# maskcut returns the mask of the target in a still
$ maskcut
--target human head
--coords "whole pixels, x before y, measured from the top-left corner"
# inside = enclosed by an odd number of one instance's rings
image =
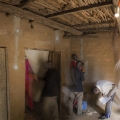
[[[91,91],[93,94],[97,94],[101,92],[100,91],[97,86],[96,86],[92,88]]]
[[[77,55],[76,54],[72,54],[72,56],[71,54],[72,60],[77,61]]]
[[[76,68],[81,68],[82,66],[82,62],[78,60],[76,63]]]

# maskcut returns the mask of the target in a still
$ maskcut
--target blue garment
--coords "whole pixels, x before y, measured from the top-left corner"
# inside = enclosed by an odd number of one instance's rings
[[[74,84],[70,86],[71,93],[72,92],[83,92],[83,87],[82,83],[84,80],[84,73],[80,70],[77,68],[73,68],[69,71],[71,72],[71,76],[73,83]]]
[[[114,97],[115,93],[114,95],[112,95],[110,100],[106,103],[105,112],[105,116],[108,118],[110,118],[112,106],[112,104]]]

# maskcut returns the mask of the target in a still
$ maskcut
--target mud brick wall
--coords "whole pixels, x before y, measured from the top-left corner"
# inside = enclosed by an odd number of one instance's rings
[[[8,79],[7,80],[9,85],[8,90],[8,104],[9,102],[8,111],[8,116],[9,120],[22,120],[24,119],[25,101],[25,62],[24,64],[25,58],[25,48],[35,49],[53,51],[57,51],[61,52],[61,84],[64,84],[64,82],[67,78],[66,75],[68,68],[69,64],[70,46],[70,40],[66,39],[62,39],[60,43],[56,43],[55,40],[55,31],[52,29],[43,25],[34,22],[33,24],[34,28],[32,29],[30,28],[31,24],[30,25],[29,20],[23,19],[21,19],[15,16],[11,15],[8,17],[6,17],[5,13],[0,13],[0,47],[6,47],[6,51],[7,67]]]
[[[7,94],[8,100],[7,98],[8,104],[8,116],[9,120],[23,120],[24,118],[25,102],[25,65],[24,61],[25,57],[25,48],[44,50],[53,51],[57,51],[61,52],[61,84],[62,86],[66,84],[69,79],[69,74],[70,56],[72,53],[76,53],[78,55],[78,59],[83,60],[84,60],[85,64],[85,80],[84,85],[85,91],[89,93],[91,99],[91,97],[90,90],[93,84],[98,80],[102,80],[104,79],[112,81],[116,83],[120,80],[116,78],[116,72],[114,68],[115,64],[113,44],[112,37],[113,39],[113,34],[109,33],[103,33],[79,38],[75,39],[62,39],[60,43],[56,43],[55,40],[55,31],[52,29],[43,25],[39,24],[35,22],[33,23],[34,29],[31,29],[30,26],[29,20],[23,19],[21,19],[15,16],[11,15],[7,17],[6,17],[5,13],[0,13],[0,47],[6,47],[7,72],[8,93]],[[64,97],[62,93],[62,98]],[[18,67],[16,70],[16,66]],[[119,38],[118,41],[120,40]],[[118,53],[119,55],[119,50]]]
[[[78,59],[84,60],[85,62],[85,84],[89,84],[89,85],[94,83],[99,80],[108,80],[112,81],[116,83],[118,83],[118,82],[115,77],[116,73],[115,68],[114,70],[115,64],[114,53],[113,44],[112,37],[113,39],[113,34],[107,33],[103,33],[101,34],[93,35],[79,38],[71,40],[71,53],[76,53],[78,55]],[[89,86],[86,90],[88,89],[89,91]]]
[[[83,82],[84,88],[84,89],[88,94],[88,100],[90,97],[90,101],[92,99],[91,95],[91,91],[90,93],[92,87],[95,83],[96,81],[101,80],[109,80],[115,83],[118,83],[119,81],[116,77],[116,70],[114,69],[115,65],[114,51],[113,40],[113,34],[111,33],[102,33],[100,34],[90,35],[84,36],[80,38],[75,39],[71,39],[71,54],[74,53],[75,53],[78,55],[78,59],[83,60],[85,63],[85,81]]]

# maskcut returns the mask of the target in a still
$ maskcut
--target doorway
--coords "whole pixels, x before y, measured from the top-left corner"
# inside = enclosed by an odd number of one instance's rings
[[[7,113],[7,82],[6,67],[6,56],[5,58],[6,54],[5,48],[0,48],[0,120],[7,120],[8,119],[7,116],[8,118]]]
[[[34,73],[35,74],[40,78],[44,78],[46,71],[45,67],[45,63],[50,60],[51,61],[52,61],[54,68],[56,68],[59,72],[60,74],[61,67],[60,69],[61,56],[60,52],[47,51],[43,50],[37,50],[27,49],[26,51],[25,49],[25,54],[27,58],[29,61],[31,67]],[[44,85],[44,82],[43,81],[39,81],[39,82],[34,81],[33,94],[33,101],[34,109],[33,111],[29,110],[27,106],[26,107],[25,114],[26,112],[25,116],[25,120],[33,119],[40,120],[41,118],[42,109],[41,109],[43,105],[42,104],[41,100],[42,96],[41,96]],[[60,112],[60,93],[59,91],[58,102],[58,106]]]

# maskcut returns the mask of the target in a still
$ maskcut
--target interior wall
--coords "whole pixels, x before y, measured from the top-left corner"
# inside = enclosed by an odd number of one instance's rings
[[[80,38],[74,39],[71,40],[71,50],[70,54],[75,53],[78,55],[78,59],[86,61],[85,62],[85,80],[83,83],[84,87],[84,91],[87,92],[87,102],[91,104],[92,106],[95,105],[95,101],[97,106],[104,108],[100,102],[96,102],[96,100],[99,98],[96,98],[97,96],[91,94],[91,89],[95,83],[96,81],[101,80],[108,80],[113,82],[117,84],[118,84],[119,80],[117,76],[117,73],[115,69],[115,53],[113,43],[113,34],[111,33],[98,33],[100,34],[88,35],[84,36]],[[116,109],[115,107],[114,113],[116,113]],[[117,41],[120,40],[118,37]],[[119,43],[118,41],[117,43]],[[81,47],[82,45],[82,49]],[[118,117],[119,119],[119,116]]]
[[[25,99],[25,48],[37,49],[44,50],[53,51],[57,51],[61,52],[61,84],[63,85],[67,79],[68,79],[66,74],[67,74],[69,67],[70,41],[67,39],[62,39],[61,42],[55,42],[55,31],[52,29],[43,25],[39,24],[35,22],[33,24],[34,28],[32,29],[31,30],[29,20],[23,19],[19,19],[21,18],[12,15],[6,16],[5,13],[0,13],[0,47],[6,47],[7,61],[7,69],[9,86],[8,91],[9,89],[9,94],[8,92],[9,98],[9,120],[22,120],[24,119]]]
[[[114,51],[113,47],[113,43],[112,38],[113,38],[113,34],[107,33],[104,33],[100,34],[94,35],[78,38],[80,39],[72,40],[71,41],[71,54],[73,53],[77,53],[78,57],[78,59],[86,61],[85,62],[85,80],[84,84],[88,86],[89,87],[85,87],[85,90],[89,92],[92,84],[99,80],[109,80],[115,82],[113,83],[118,83],[118,80],[116,78],[116,72],[114,68],[115,66]],[[82,46],[82,50],[81,48],[80,46]]]

